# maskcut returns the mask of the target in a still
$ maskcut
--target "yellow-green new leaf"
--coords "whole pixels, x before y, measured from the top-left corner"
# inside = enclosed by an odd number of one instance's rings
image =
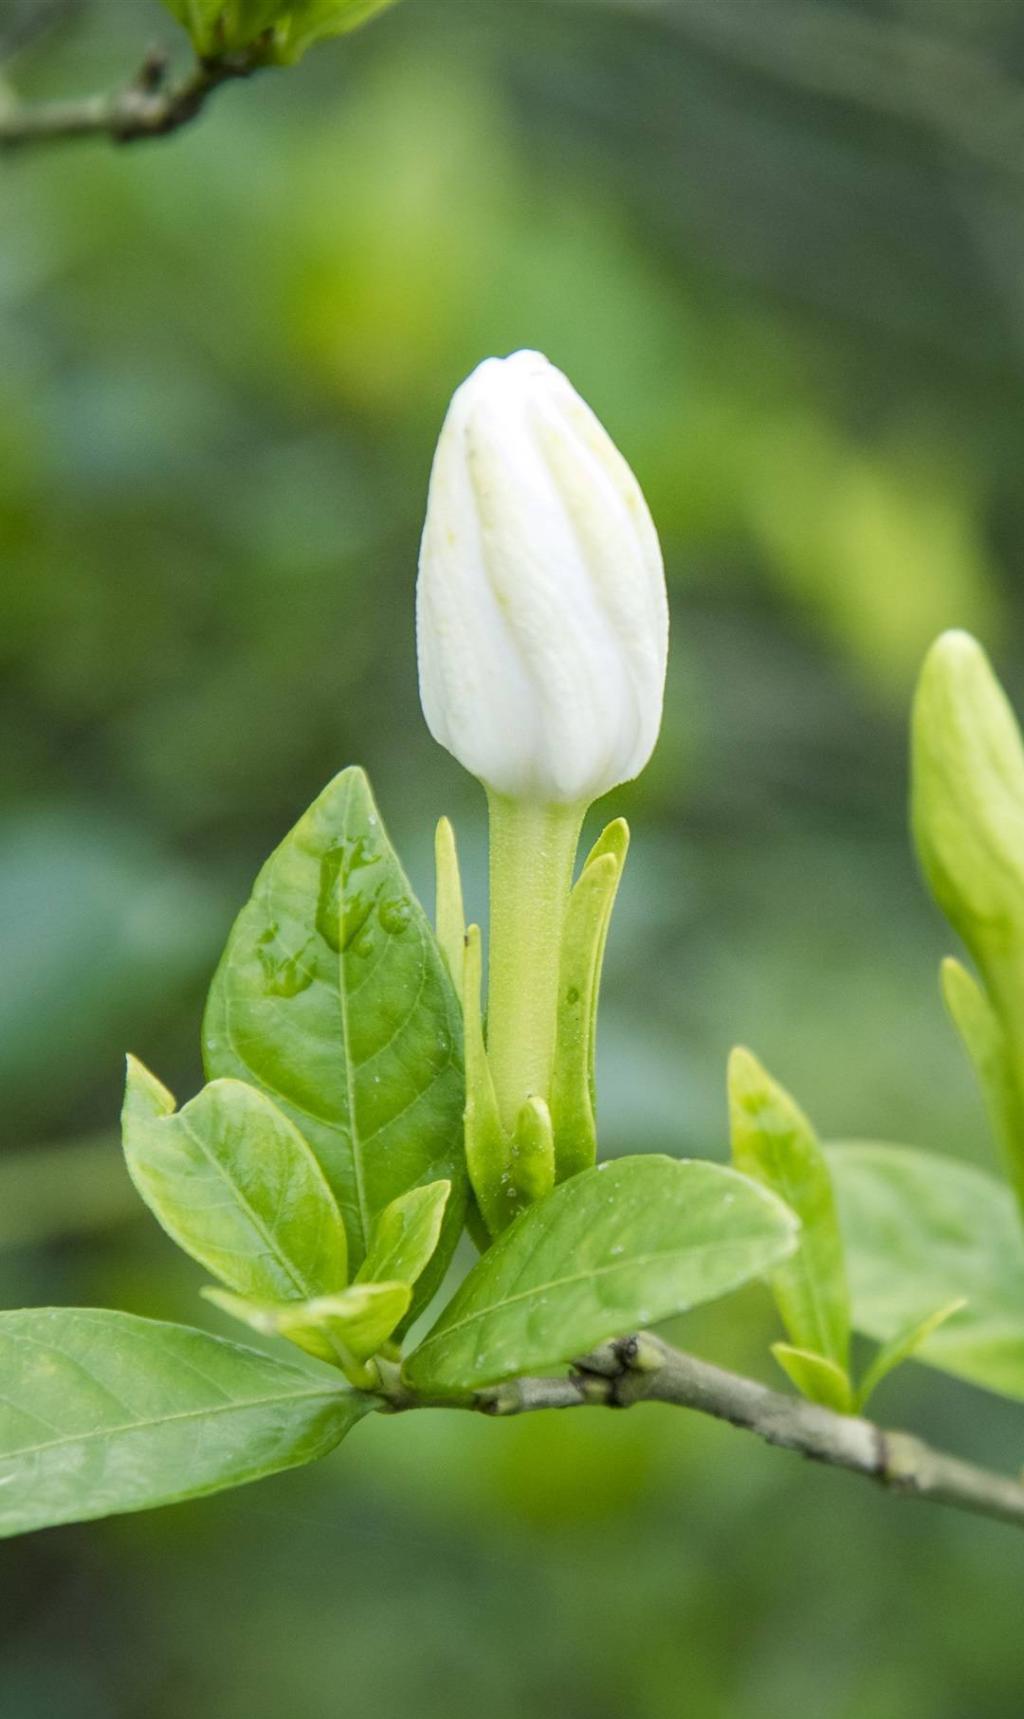
[[[808,1399],[841,1413],[851,1413],[854,1407],[854,1394],[846,1370],[827,1358],[782,1342],[771,1344],[771,1353],[801,1395]]]
[[[195,1259],[241,1294],[298,1299],[344,1287],[347,1275],[346,1239],[340,1213],[319,1164],[297,1128],[262,1092],[235,1079],[214,1080],[178,1112],[172,1095],[139,1061],[129,1057],[122,1121],[124,1149],[129,1172],[139,1193],[168,1234]]]
[[[203,57],[212,57],[218,54],[234,53],[251,45],[286,13],[289,0],[163,0],[169,11],[188,32],[197,53]]]
[[[802,1225],[797,1250],[774,1271],[769,1282],[792,1346],[825,1358],[844,1371],[847,1366],[850,1324],[849,1303],[839,1222],[828,1164],[812,1126],[792,1097],[773,1079],[749,1051],[737,1047],[730,1058],[728,1080],[732,1159],[736,1168],[775,1191],[794,1212]]]
[[[348,33],[394,4],[396,0],[300,0],[289,7],[275,31],[275,57],[281,64],[292,64],[298,61],[315,42]]]
[[[239,1485],[318,1458],[329,1452],[376,1403],[279,1359],[193,1329],[109,1311],[85,1309],[32,1309],[0,1314],[0,1536],[172,1503]]]
[[[333,1295],[316,1297],[304,1302],[278,1303],[257,1301],[214,1288],[203,1290],[206,1298],[261,1334],[284,1337],[316,1358],[347,1370],[375,1355],[407,1313],[413,1292],[409,1283],[393,1282],[354,1285]]]
[[[563,1363],[604,1341],[660,1321],[765,1273],[796,1246],[797,1225],[787,1207],[763,1187],[720,1165],[650,1155],[608,1162],[583,1172],[522,1213],[474,1267],[404,1370],[411,1384],[429,1394],[460,1396],[505,1378]]]
[[[397,1281],[412,1285],[418,1280],[434,1255],[440,1238],[445,1209],[451,1190],[450,1181],[441,1180],[402,1195],[388,1206],[377,1221],[371,1240],[370,1248],[356,1279],[357,1283]]]

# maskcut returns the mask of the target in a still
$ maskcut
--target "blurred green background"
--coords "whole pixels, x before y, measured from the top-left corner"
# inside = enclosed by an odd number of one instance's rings
[[[483,796],[428,738],[417,708],[412,611],[416,548],[433,443],[451,388],[484,354],[537,345],[568,372],[632,460],[664,537],[675,628],[665,730],[652,767],[600,809],[629,815],[636,837],[610,950],[599,1079],[605,1149],[724,1155],[723,1060],[736,1039],[750,1043],[832,1137],[877,1135],[990,1162],[980,1104],[937,997],[935,963],[950,941],[918,886],[905,832],[908,697],[923,646],[949,623],[976,629],[1021,699],[1024,417],[1024,7],[1012,0],[409,0],[354,38],[315,51],[301,68],[222,91],[200,123],[163,144],[66,146],[0,160],[0,655],[3,665],[0,1053],[0,1302],[90,1302],[206,1322],[196,1273],[133,1205],[114,1136],[125,1048],[142,1055],[182,1098],[197,1088],[201,999],[226,930],[265,854],[335,770],[363,761],[418,888],[429,894],[431,824],[443,810],[456,819],[475,912],[483,911]],[[2,1719],[320,1719],[553,1715],[568,1719],[1014,1719],[1024,1708],[1019,1599],[1024,1546],[1008,1529],[894,1501],[695,1418],[651,1409],[493,1424],[451,1414],[364,1425],[326,1465],[198,1505],[12,1542],[0,1554]],[[106,88],[176,28],[151,0],[77,0],[29,41],[44,0],[2,0],[2,69],[26,96]],[[1022,1411],[912,1367],[885,1389],[877,1413],[1012,1471],[1024,1455]],[[768,1377],[772,1314],[753,1292],[679,1324],[678,1336],[703,1353]]]

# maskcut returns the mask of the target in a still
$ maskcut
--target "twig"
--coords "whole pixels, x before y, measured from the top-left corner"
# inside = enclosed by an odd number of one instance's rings
[[[227,82],[251,76],[262,65],[258,50],[197,60],[178,80],[171,80],[169,58],[162,49],[151,50],[136,75],[121,89],[75,100],[0,107],[0,150],[85,137],[104,137],[121,145],[172,133],[197,117],[214,91]]]
[[[710,1415],[814,1460],[866,1476],[895,1493],[939,1502],[1024,1527],[1024,1484],[939,1451],[909,1433],[887,1431],[860,1417],[843,1415],[800,1398],[788,1396],[672,1348],[651,1335],[619,1339],[575,1363],[574,1371],[566,1377],[519,1378],[482,1390],[460,1402],[444,1404],[418,1398],[398,1382],[397,1372],[388,1378],[389,1407],[395,1410],[434,1406],[467,1407],[501,1417],[543,1409],[592,1405],[625,1408],[642,1401],[657,1401]]]

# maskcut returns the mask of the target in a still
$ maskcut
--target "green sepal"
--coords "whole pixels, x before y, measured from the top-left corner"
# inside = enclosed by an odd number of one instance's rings
[[[527,1203],[532,1203],[550,1194],[555,1182],[555,1155],[551,1116],[545,1100],[539,1096],[533,1096],[524,1103],[518,1115],[512,1155],[512,1177],[514,1185]]]
[[[137,1191],[163,1228],[193,1258],[239,1293],[274,1298],[304,1297],[343,1288],[347,1280],[347,1244],[340,1211],[316,1157],[295,1124],[261,1090],[231,1078],[215,1079],[178,1111],[172,1094],[134,1057],[129,1056],[122,1121],[126,1165]]]
[[[412,1285],[417,1281],[433,1256],[439,1242],[445,1210],[451,1190],[450,1180],[439,1181],[411,1190],[390,1203],[377,1220],[366,1257],[355,1278],[356,1284],[400,1281]]]
[[[769,1282],[792,1348],[831,1360],[843,1374],[847,1368],[850,1328],[850,1307],[838,1213],[829,1166],[812,1125],[790,1094],[774,1080],[748,1050],[737,1046],[729,1059],[728,1086],[732,1157],[735,1168],[778,1193],[800,1220],[800,1242],[794,1254],[775,1269]]]
[[[511,1145],[501,1121],[485,1047],[481,1010],[482,958],[480,928],[475,925],[468,927],[465,940],[463,971],[464,1052],[466,1087],[465,1120],[465,1150],[468,1172],[480,1214],[492,1239],[503,1231],[523,1206],[511,1178]]]
[[[465,1214],[465,1227],[468,1235],[479,1253],[486,1252],[493,1239],[478,1205],[475,1194],[470,1185]]]
[[[771,1344],[771,1353],[799,1393],[806,1399],[844,1414],[853,1412],[855,1405],[854,1394],[847,1371],[826,1357],[783,1342]]]
[[[946,957],[940,968],[943,998],[967,1052],[980,1087],[991,1126],[1005,1156],[1005,1162],[1020,1198],[1024,1199],[1024,1123],[1010,1049],[1003,1027],[984,988],[956,958]]]
[[[552,1077],[550,1107],[555,1144],[556,1180],[560,1182],[595,1163],[597,1147],[594,1073],[597,1012],[602,965],[611,916],[629,845],[629,827],[621,817],[607,826],[591,850],[570,896],[562,937],[555,1055]]]
[[[435,934],[455,989],[461,1000],[466,929],[462,887],[454,830],[447,817],[439,820],[435,834]]]
[[[355,1284],[337,1293],[300,1302],[262,1302],[213,1287],[202,1290],[205,1298],[262,1335],[283,1337],[316,1358],[340,1368],[356,1387],[372,1389],[376,1379],[366,1363],[380,1350],[408,1310],[413,1290],[407,1282]]]
[[[958,1296],[920,1320],[914,1322],[878,1349],[857,1390],[855,1404],[857,1411],[862,1411],[880,1384],[894,1369],[913,1356],[929,1337],[957,1313],[968,1305],[967,1298]]]

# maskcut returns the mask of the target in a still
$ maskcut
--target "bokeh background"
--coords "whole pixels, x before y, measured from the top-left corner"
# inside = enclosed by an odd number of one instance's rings
[[[0,1051],[0,1302],[85,1302],[208,1322],[197,1275],[133,1203],[115,1143],[123,1050],[133,1048],[184,1098],[197,1087],[203,989],[261,859],[333,772],[365,762],[415,883],[428,894],[432,820],[455,817],[477,914],[484,910],[482,794],[428,738],[417,709],[412,612],[416,546],[433,443],[450,389],[484,354],[537,345],[563,366],[602,416],[639,474],[664,537],[675,628],[664,738],[644,779],[600,808],[629,815],[636,838],[611,945],[599,1073],[604,1149],[725,1155],[723,1068],[730,1043],[748,1041],[831,1137],[884,1137],[990,1162],[980,1103],[937,998],[935,964],[949,940],[918,884],[905,830],[907,708],[922,648],[946,624],[969,625],[987,641],[1015,695],[1024,695],[1019,567],[1024,549],[1024,8],[1007,0],[408,0],[354,38],[315,51],[301,68],[222,91],[201,122],[163,144],[69,145],[0,160],[0,656],[3,666]],[[321,1719],[551,1715],[574,1719],[1012,1719],[1024,1709],[1020,1608],[1024,1545],[1007,1529],[892,1500],[700,1420],[647,1407],[624,1416],[537,1416],[509,1426],[442,1414],[365,1425],[322,1466],[194,1506],[16,1541],[0,1554],[0,1709],[5,1719]],[[113,84],[176,27],[151,0],[77,0],[32,38],[44,0],[2,0],[1,69],[27,95],[73,94]],[[1024,1455],[1022,1411],[913,1366],[886,1387],[877,1412],[1010,1470]],[[679,1324],[697,1351],[768,1377],[772,1314],[756,1291]]]

